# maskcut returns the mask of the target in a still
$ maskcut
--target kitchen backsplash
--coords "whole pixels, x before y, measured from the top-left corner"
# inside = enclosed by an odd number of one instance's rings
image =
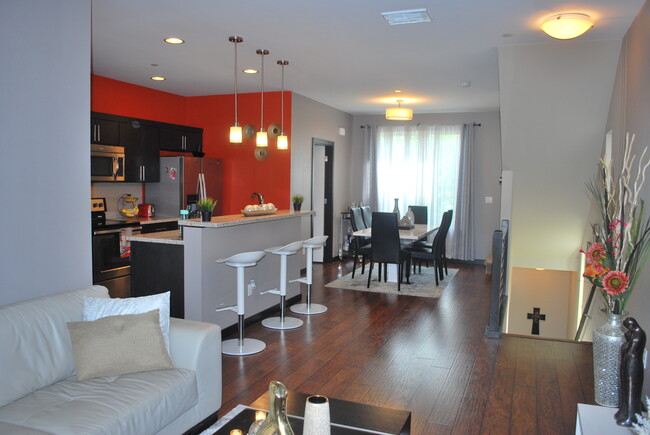
[[[91,197],[102,197],[106,198],[107,213],[106,211],[107,218],[114,218],[123,217],[119,214],[118,207],[118,199],[124,194],[129,194],[139,198],[137,204],[143,203],[142,192],[143,190],[142,183],[105,183],[97,182],[95,183],[91,183]]]

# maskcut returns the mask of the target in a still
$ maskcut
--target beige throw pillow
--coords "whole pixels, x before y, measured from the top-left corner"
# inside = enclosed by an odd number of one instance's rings
[[[167,351],[159,324],[159,310],[154,310],[141,314],[134,314],[105,317],[94,321],[84,322],[71,322],[67,323],[71,339],[76,365],[77,380],[82,381],[97,377],[173,368]]]

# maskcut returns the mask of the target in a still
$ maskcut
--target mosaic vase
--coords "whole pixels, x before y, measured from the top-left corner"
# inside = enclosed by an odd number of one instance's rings
[[[607,322],[603,325],[593,331],[593,357],[595,402],[602,406],[613,407],[619,407],[620,375],[621,348],[625,341],[624,333],[625,329],[622,324],[623,321],[627,315],[627,311],[622,314],[607,313]]]

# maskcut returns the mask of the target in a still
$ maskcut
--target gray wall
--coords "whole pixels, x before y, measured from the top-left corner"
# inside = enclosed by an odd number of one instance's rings
[[[513,185],[510,261],[512,267],[539,268],[572,271],[579,269],[579,254],[589,222],[590,200],[586,193],[585,183],[594,175],[604,140],[608,108],[614,81],[620,41],[583,42],[567,41],[561,43],[509,46],[499,48],[499,67],[503,169],[513,171],[514,178]]]
[[[650,55],[648,49],[650,45],[650,4],[646,2],[627,34],[623,42],[614,91],[612,96],[608,126],[613,132],[613,145],[616,155],[620,157],[624,143],[625,132],[636,134],[635,147],[638,155],[644,147],[650,146]],[[626,308],[646,331],[650,331],[650,270],[647,264],[635,288]],[[646,204],[650,204],[650,183],[647,173],[646,180],[641,196]],[[650,372],[646,367],[644,390],[644,395],[650,395]],[[646,206],[646,219],[649,213]]]
[[[292,111],[291,176],[291,194],[300,193],[304,195],[303,210],[312,210],[311,185],[312,140],[316,138],[334,142],[334,175],[333,210],[334,216],[332,252],[333,257],[338,255],[338,240],[340,233],[340,212],[350,207],[350,159],[352,116],[339,110],[315,101],[293,92]],[[303,219],[303,237],[310,236],[309,219]],[[339,134],[339,128],[345,129],[345,137]]]
[[[90,0],[3,0],[0,4],[0,37],[3,43],[0,47],[0,143],[3,147],[0,162],[0,201],[5,209],[0,216],[1,243],[0,248],[0,305],[75,288],[91,284],[91,243],[89,206],[90,190],[89,147],[90,75]]]
[[[475,249],[475,255],[477,259],[485,259],[491,248],[491,240],[493,231],[499,228],[499,217],[500,191],[499,178],[501,174],[501,144],[499,110],[484,112],[435,114],[414,114],[414,120],[405,124],[424,124],[455,125],[474,122],[483,124],[476,131],[476,142],[474,151],[473,174],[473,198]],[[373,115],[369,116],[355,115],[352,135],[353,141],[351,160],[352,168],[361,168],[363,160],[363,147],[364,133],[361,125],[392,125],[396,121],[387,121],[383,115]],[[351,170],[351,200],[356,202],[362,200],[362,173],[358,170]],[[484,199],[489,196],[493,198],[492,204],[486,204]]]

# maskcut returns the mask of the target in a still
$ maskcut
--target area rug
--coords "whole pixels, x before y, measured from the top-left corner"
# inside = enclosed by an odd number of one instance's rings
[[[423,267],[421,273],[411,274],[410,280],[411,284],[402,283],[400,293],[397,292],[397,283],[393,282],[377,282],[377,267],[374,268],[372,278],[370,284],[370,288],[367,288],[367,283],[369,268],[367,265],[364,275],[361,274],[361,268],[356,269],[354,280],[351,273],[325,285],[327,287],[370,292],[396,294],[421,297],[438,298],[449,284],[457,273],[458,269],[448,268],[448,273],[436,288],[435,279],[434,268],[430,267]]]

